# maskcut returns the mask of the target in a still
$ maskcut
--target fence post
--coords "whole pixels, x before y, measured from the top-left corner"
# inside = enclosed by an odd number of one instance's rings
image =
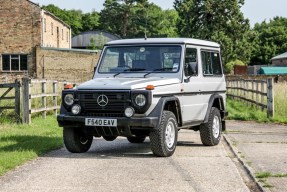
[[[251,95],[252,93],[252,98],[251,98],[254,102],[254,80],[252,80],[252,91]],[[254,104],[250,104],[253,105],[254,107]]]
[[[240,96],[239,83],[239,79],[236,79],[236,89],[237,87],[236,92],[236,96]],[[239,97],[236,97],[236,100],[239,101]]]
[[[241,98],[243,97],[243,81],[244,80],[240,79],[240,89],[241,87],[240,92],[240,96],[239,100],[243,101],[242,100]]]
[[[58,111],[56,107],[57,107],[57,96],[53,96],[53,102],[55,109],[54,111],[55,115],[56,117],[58,112]],[[56,94],[57,92],[57,83],[59,82],[55,81],[53,83],[53,93]]]
[[[274,117],[274,91],[273,87],[274,83],[274,79],[272,78],[268,78],[267,81],[267,117],[270,118]]]
[[[261,104],[265,103],[264,102],[264,94],[263,96],[264,92],[264,86],[265,82],[263,80],[261,83]],[[264,111],[264,107],[265,108],[262,104],[262,111]],[[267,81],[266,84],[267,86]]]
[[[46,106],[47,102],[46,101],[47,99],[45,93],[46,95],[46,81],[41,83],[42,87],[42,95],[43,93],[42,100],[42,108],[44,109],[46,109],[47,105]],[[46,110],[44,110],[42,113],[42,117],[45,118],[46,118]]]
[[[248,80],[244,80],[244,98],[247,99],[248,99]],[[246,106],[249,106],[249,101],[246,100]]]
[[[31,109],[30,92],[30,79],[28,78],[23,78],[22,81],[22,122],[28,124],[32,123],[31,122],[31,115],[30,113]]]
[[[244,98],[247,99],[248,97],[247,84],[247,80],[244,80]],[[248,102],[249,101],[245,100],[246,104],[246,106],[248,106]]]
[[[20,112],[20,88],[21,86],[19,80],[16,80],[15,83],[17,86],[15,88],[15,112],[17,115],[19,119],[21,119]]]
[[[259,107],[259,92],[258,94],[259,90],[259,83],[260,82],[256,81],[256,109],[260,108]]]

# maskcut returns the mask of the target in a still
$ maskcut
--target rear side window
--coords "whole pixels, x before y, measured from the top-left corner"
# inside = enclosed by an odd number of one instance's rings
[[[201,51],[202,66],[203,70],[203,75],[206,76],[221,76],[222,74],[222,70],[220,56],[219,52],[207,51]]]

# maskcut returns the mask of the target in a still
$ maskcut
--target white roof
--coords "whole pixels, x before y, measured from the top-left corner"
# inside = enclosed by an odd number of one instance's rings
[[[284,53],[279,55],[272,58],[271,61],[273,60],[277,60],[286,59],[287,57],[287,52]]]
[[[219,44],[214,42],[203,40],[188,38],[149,38],[145,39],[143,38],[141,39],[126,39],[111,41],[106,44],[107,45],[117,45],[136,44],[186,44],[199,45],[204,46],[215,47],[219,48],[220,46]]]

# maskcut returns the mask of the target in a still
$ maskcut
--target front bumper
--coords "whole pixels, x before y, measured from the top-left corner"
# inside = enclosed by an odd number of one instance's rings
[[[117,126],[120,127],[124,127],[128,128],[132,127],[145,128],[156,128],[156,127],[158,123],[158,117],[147,117],[135,118],[137,117],[131,118],[120,117],[112,118],[106,118],[106,117],[103,119],[117,119]],[[57,120],[59,124],[59,126],[64,127],[68,126],[79,127],[85,127],[85,118],[88,118],[84,116],[72,116],[61,114],[57,116]],[[87,117],[90,118],[98,118],[100,117]],[[99,118],[103,118],[104,117],[102,117]]]

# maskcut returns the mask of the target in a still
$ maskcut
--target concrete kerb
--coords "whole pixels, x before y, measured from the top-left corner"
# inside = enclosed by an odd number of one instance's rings
[[[255,173],[254,169],[249,166],[245,160],[241,158],[239,154],[239,150],[234,146],[233,146],[231,141],[230,140],[227,135],[223,135],[224,141],[225,141],[232,152],[243,167],[246,172],[250,177],[253,181],[254,182],[255,182],[257,186],[260,190],[260,191],[265,192],[269,192],[270,190],[264,188],[261,183],[257,180],[254,174]]]

